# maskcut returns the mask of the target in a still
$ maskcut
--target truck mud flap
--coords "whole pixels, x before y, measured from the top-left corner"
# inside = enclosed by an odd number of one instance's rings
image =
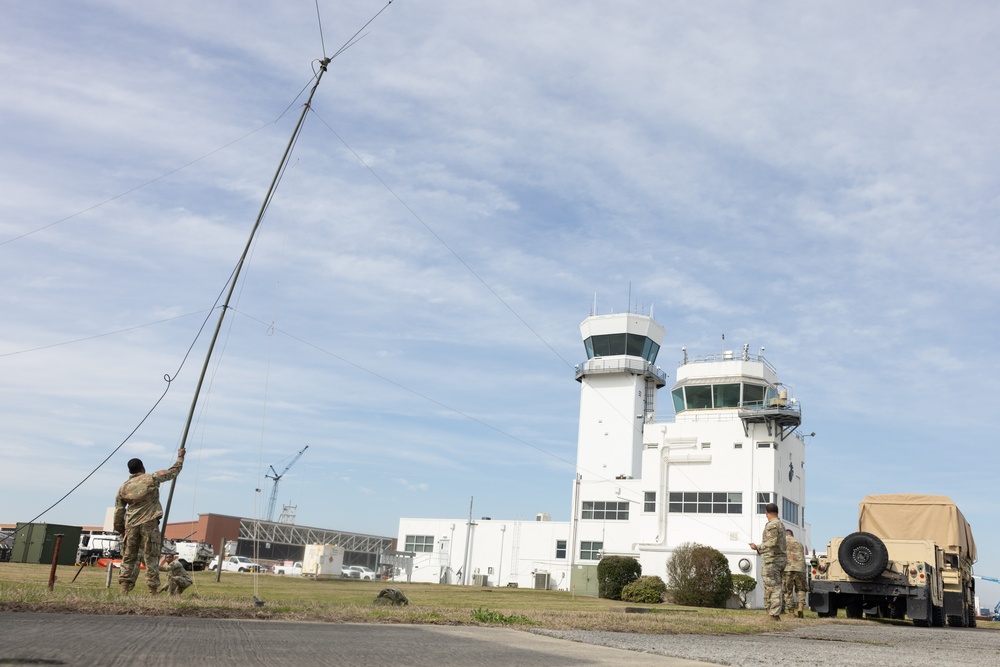
[[[931,608],[930,601],[925,597],[923,598],[911,598],[907,600],[907,608],[906,606],[907,615],[911,620],[931,622]]]
[[[827,614],[830,610],[830,603],[829,594],[825,592],[819,592],[811,591],[809,597],[809,603],[811,611],[821,614]]]

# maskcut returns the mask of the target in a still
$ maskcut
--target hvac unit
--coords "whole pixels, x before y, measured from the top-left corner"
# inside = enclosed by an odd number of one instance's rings
[[[473,585],[481,587],[488,587],[488,575],[484,574],[473,574]]]
[[[534,589],[539,590],[548,590],[550,574],[547,572],[539,572],[534,572]]]

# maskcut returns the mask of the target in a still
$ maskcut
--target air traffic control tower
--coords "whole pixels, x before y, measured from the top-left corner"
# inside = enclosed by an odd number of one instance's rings
[[[643,448],[643,425],[655,417],[657,389],[666,385],[666,375],[655,364],[665,329],[650,317],[636,314],[621,313],[588,317],[580,326],[587,355],[587,361],[576,367],[576,380],[582,384],[577,461],[577,472],[581,480],[593,479],[636,478],[641,475],[641,459]]]

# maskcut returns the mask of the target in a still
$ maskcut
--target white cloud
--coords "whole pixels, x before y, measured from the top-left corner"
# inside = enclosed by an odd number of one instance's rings
[[[669,372],[685,344],[692,353],[716,351],[723,331],[734,345],[763,346],[803,403],[810,441],[809,514],[817,541],[841,532],[863,494],[880,490],[952,494],[977,526],[990,523],[977,502],[993,455],[986,423],[999,369],[990,352],[997,325],[997,159],[995,5],[975,2],[954,13],[949,7],[839,3],[746,5],[441,0],[392,4],[361,41],[332,62],[249,260],[203,393],[178,491],[184,511],[248,514],[267,466],[311,445],[280,489],[303,523],[394,535],[404,496],[408,515],[462,515],[469,495],[480,497],[492,516],[567,515],[579,402],[571,367],[584,356],[576,328],[598,295],[600,312],[652,305],[668,332],[658,363]],[[197,332],[203,314],[211,306],[238,258],[301,104],[274,122],[311,76],[310,59],[322,55],[313,7],[243,10],[239,2],[174,2],[160,6],[98,0],[53,14],[35,5],[0,7],[7,33],[0,77],[4,198],[0,203],[0,399],[6,408],[0,443],[11,482],[0,491],[7,522],[31,516],[111,452],[157,400]],[[207,343],[203,334],[170,391],[130,444],[48,521],[98,523],[132,451],[165,468],[176,449]],[[320,4],[330,53],[384,3]],[[891,488],[885,460],[906,466],[907,488]],[[988,535],[980,531],[983,570],[1000,570]],[[872,471],[852,482],[827,472],[839,466]],[[33,481],[41,453],[49,473],[40,487]],[[363,513],[349,500],[364,495]]]

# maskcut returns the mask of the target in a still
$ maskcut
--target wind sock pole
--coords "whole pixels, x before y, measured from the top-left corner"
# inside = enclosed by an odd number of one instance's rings
[[[282,174],[285,169],[307,114],[311,107],[311,101],[332,58],[327,57],[319,61],[320,67],[316,79],[276,171],[232,277],[204,362],[190,407],[182,438],[180,448],[185,448],[198,400],[207,372],[210,360],[241,271],[258,229],[267,210]],[[164,536],[176,482],[175,477],[171,484],[162,520],[161,542]]]

